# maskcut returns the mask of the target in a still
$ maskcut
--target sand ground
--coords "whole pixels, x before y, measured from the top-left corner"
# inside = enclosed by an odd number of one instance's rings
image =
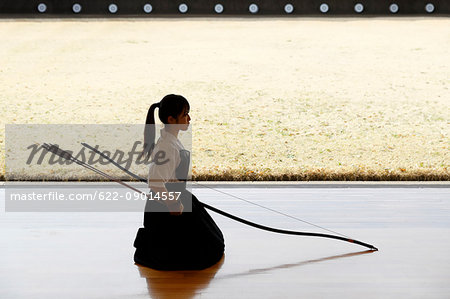
[[[0,20],[0,164],[2,177],[5,172],[4,124],[114,123],[132,124],[143,123],[149,106],[169,93],[182,94],[190,101],[193,133],[193,179],[209,180],[448,180],[450,155],[449,125],[450,117],[450,20],[446,18],[417,18],[259,19],[201,19],[196,19],[38,20]],[[51,179],[55,174],[41,173],[36,175]],[[79,179],[86,179],[84,172],[72,175]]]

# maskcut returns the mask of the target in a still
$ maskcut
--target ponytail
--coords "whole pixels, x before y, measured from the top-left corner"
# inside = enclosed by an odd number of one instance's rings
[[[143,150],[139,157],[137,158],[139,159],[143,156],[145,156],[145,159],[148,160],[152,153],[153,149],[155,145],[155,124],[154,113],[155,109],[160,107],[160,103],[155,103],[150,106],[150,107],[147,114],[144,132],[144,141]]]

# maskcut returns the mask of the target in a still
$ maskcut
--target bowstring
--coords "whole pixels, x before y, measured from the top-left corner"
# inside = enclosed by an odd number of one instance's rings
[[[320,229],[340,235],[347,238],[352,239],[352,238],[348,236],[343,234],[326,228],[307,221],[299,218],[279,211],[259,204],[239,197],[232,194],[227,193],[209,186],[205,185],[192,181],[192,182],[196,184],[213,190],[220,193],[230,196],[248,203],[259,207],[273,212],[298,221],[305,223]]]

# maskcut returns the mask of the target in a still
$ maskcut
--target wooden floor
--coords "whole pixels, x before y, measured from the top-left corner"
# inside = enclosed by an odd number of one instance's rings
[[[225,188],[220,190],[284,212],[350,236],[378,247],[379,252],[369,252],[363,247],[339,241],[318,238],[280,235],[255,229],[211,213],[226,237],[226,252],[221,262],[212,268],[201,271],[162,272],[135,265],[133,261],[133,242],[136,232],[142,221],[142,213],[4,213],[4,189],[0,189],[1,208],[0,221],[0,298],[244,298],[450,298],[450,188],[444,188],[257,188]],[[193,193],[202,201],[262,224],[287,229],[320,232],[324,231],[268,211],[208,189],[194,189]]]

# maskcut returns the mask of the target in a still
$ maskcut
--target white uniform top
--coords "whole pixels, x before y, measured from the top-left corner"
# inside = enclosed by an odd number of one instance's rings
[[[175,173],[176,169],[180,163],[180,150],[185,148],[176,136],[168,132],[163,128],[160,131],[161,135],[156,143],[151,156],[151,161],[149,168],[149,172],[148,183],[149,187],[165,187],[164,183],[173,180],[177,180]],[[160,151],[165,152],[165,157],[158,160],[160,162],[168,160],[168,161],[162,164],[158,165],[153,161],[155,154],[159,152]]]

